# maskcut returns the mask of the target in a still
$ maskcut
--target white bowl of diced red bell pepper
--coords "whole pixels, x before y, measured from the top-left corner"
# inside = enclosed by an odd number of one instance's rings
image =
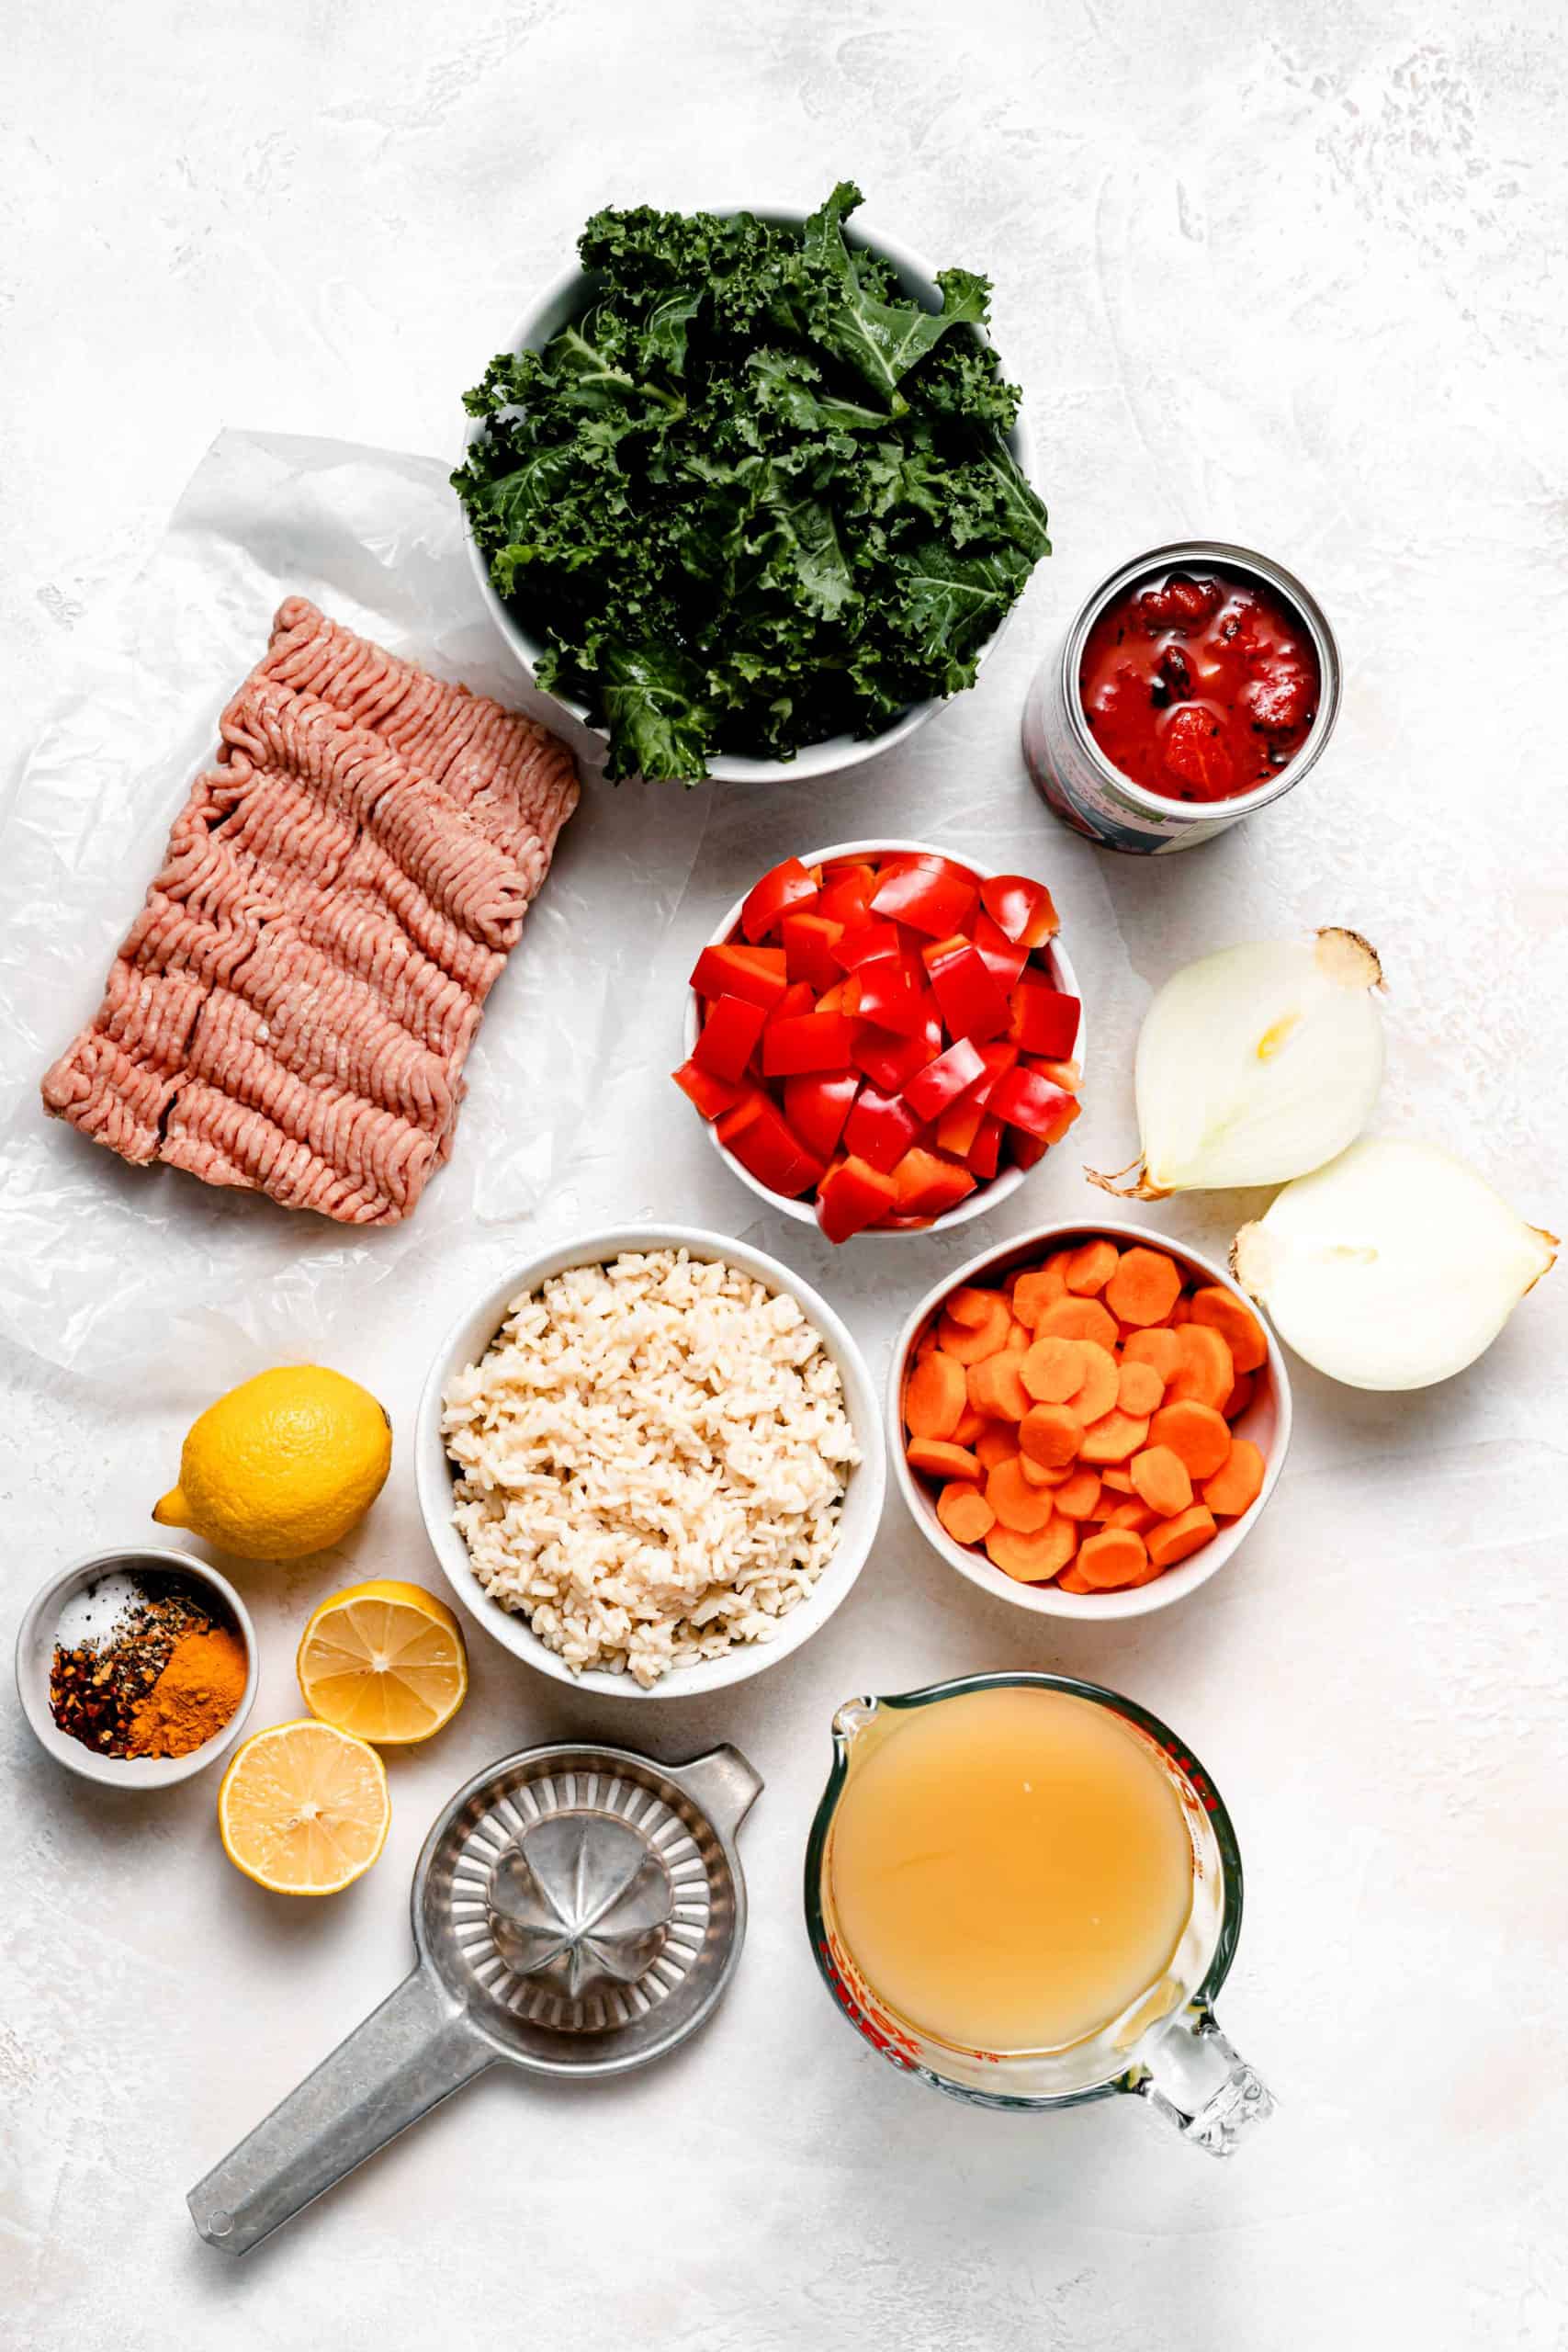
[[[817,1223],[829,1238],[945,1229],[968,1221],[1009,1196],[1077,1118],[1084,1056],[1081,1002],[1049,890],[1039,881],[957,860],[915,842],[849,842],[782,862],[730,909],[694,965],[685,1013],[685,1061],[673,1076],[704,1118],[715,1147],[751,1191],[794,1219]]]

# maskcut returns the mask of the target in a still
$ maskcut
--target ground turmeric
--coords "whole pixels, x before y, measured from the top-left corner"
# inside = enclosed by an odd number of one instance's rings
[[[223,1729],[234,1715],[243,1695],[248,1669],[245,1651],[236,1634],[224,1626],[206,1625],[180,1635],[156,1681],[137,1704],[131,1720],[128,1753],[132,1756],[174,1758],[187,1754]]]

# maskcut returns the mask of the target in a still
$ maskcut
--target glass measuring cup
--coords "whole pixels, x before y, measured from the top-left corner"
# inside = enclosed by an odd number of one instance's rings
[[[1168,1727],[1135,1703],[1099,1686],[1066,1677],[1022,1672],[964,1677],[905,1694],[852,1699],[833,1717],[833,1766],[808,1838],[805,1881],[806,1920],[818,1966],[837,2005],[860,2033],[894,2066],[971,2104],[1009,2109],[1050,2110],[1119,2093],[1134,2093],[1192,2143],[1217,2155],[1230,2154],[1243,2132],[1272,2112],[1272,2097],[1218,2028],[1211,2007],[1234,1958],[1242,1917],[1243,1883],[1239,1852],[1228,1813],[1202,1766]],[[835,1815],[854,1774],[913,1713],[976,1691],[1012,1686],[1062,1692],[1109,1710],[1144,1747],[1176,1794],[1191,1849],[1191,1904],[1185,1928],[1163,1972],[1099,2031],[1059,2049],[1021,2052],[990,2051],[947,2042],[902,2016],[867,1979],[849,1946],[835,1913],[831,1871]]]

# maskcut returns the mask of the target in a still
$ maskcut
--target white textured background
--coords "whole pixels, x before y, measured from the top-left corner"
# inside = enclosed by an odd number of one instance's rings
[[[852,1601],[814,1647],[729,1697],[680,1713],[574,1704],[476,1638],[471,1704],[436,1746],[396,1765],[393,1838],[375,1874],[334,1905],[288,1909],[240,1881],[215,1845],[207,1782],[147,1804],[109,1804],[44,1763],[6,1701],[0,1921],[0,2307],[17,2346],[307,2348],[489,2342],[758,2352],[844,2345],[1312,2352],[1327,2344],[1556,2347],[1565,2337],[1563,1320],[1560,1274],[1472,1374],[1424,1397],[1368,1400],[1300,1375],[1295,1453],[1266,1523],[1232,1573],[1145,1627],[1060,1634],[949,1578],[891,1507],[884,1542]],[[849,832],[926,831],[1054,880],[1090,1000],[1099,1057],[1083,1155],[1117,1165],[1132,1148],[1127,1055],[1151,985],[1206,944],[1298,922],[1348,921],[1377,940],[1392,978],[1384,1126],[1457,1144],[1534,1219],[1562,1226],[1564,536],[1564,61],[1557,9],[1260,1],[1242,11],[993,0],[824,6],[366,0],[15,5],[0,90],[0,400],[4,404],[5,750],[19,752],[152,548],[182,483],[223,423],[446,451],[461,390],[601,202],[807,201],[850,173],[897,234],[995,277],[998,343],[1028,395],[1058,548],[979,691],[860,780],[749,801],[718,793],[664,977],[769,855]],[[1065,1665],[1123,1686],[1182,1728],[1227,1792],[1248,1861],[1247,1924],[1224,2014],[1281,2098],[1279,2119],[1227,2169],[1161,2140],[1130,2103],[1033,2122],[963,2109],[898,2080],[832,2015],[799,1927],[798,1860],[840,1698],[1010,1661]],[[744,1837],[754,1920],[743,1971],[712,2030],[663,2070],[581,2097],[492,2075],[241,2267],[197,2245],[183,2192],[403,1971],[407,1869],[447,1791],[509,1745],[591,1727],[683,1753],[732,1736],[770,1783]],[[1252,540],[1301,570],[1338,626],[1348,682],[1337,738],[1312,786],[1223,844],[1158,865],[1103,860],[1054,829],[1021,775],[1015,729],[1028,673],[1084,589],[1122,555],[1187,529]],[[235,1368],[231,1343],[171,1361],[152,1329],[145,1394],[12,1362],[0,1428],[7,1623],[55,1561],[139,1531],[190,1414]],[[659,1211],[747,1231],[826,1283],[878,1362],[900,1305],[966,1251],[929,1242],[863,1263],[750,1210],[655,1068],[622,1090],[538,1232]],[[452,1297],[449,1268],[418,1252],[396,1295],[367,1295],[335,1354],[393,1408],[403,1462],[349,1563],[247,1581],[268,1649],[258,1724],[292,1711],[292,1637],[307,1600],[347,1571],[426,1572],[407,1470],[408,1412]],[[1084,1206],[1073,1161],[1052,1162],[986,1234]],[[1216,1198],[1166,1213],[1177,1232],[1222,1239],[1245,1203]]]

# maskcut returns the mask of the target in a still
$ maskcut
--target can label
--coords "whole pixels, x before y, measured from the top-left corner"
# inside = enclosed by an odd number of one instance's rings
[[[1080,834],[1102,846],[1134,854],[1158,854],[1195,846],[1224,831],[1236,819],[1222,815],[1196,818],[1189,805],[1175,805],[1169,817],[1156,817],[1123,794],[1083,752],[1063,706],[1058,662],[1049,660],[1038,673],[1025,704],[1022,749],[1031,777],[1055,815]]]

